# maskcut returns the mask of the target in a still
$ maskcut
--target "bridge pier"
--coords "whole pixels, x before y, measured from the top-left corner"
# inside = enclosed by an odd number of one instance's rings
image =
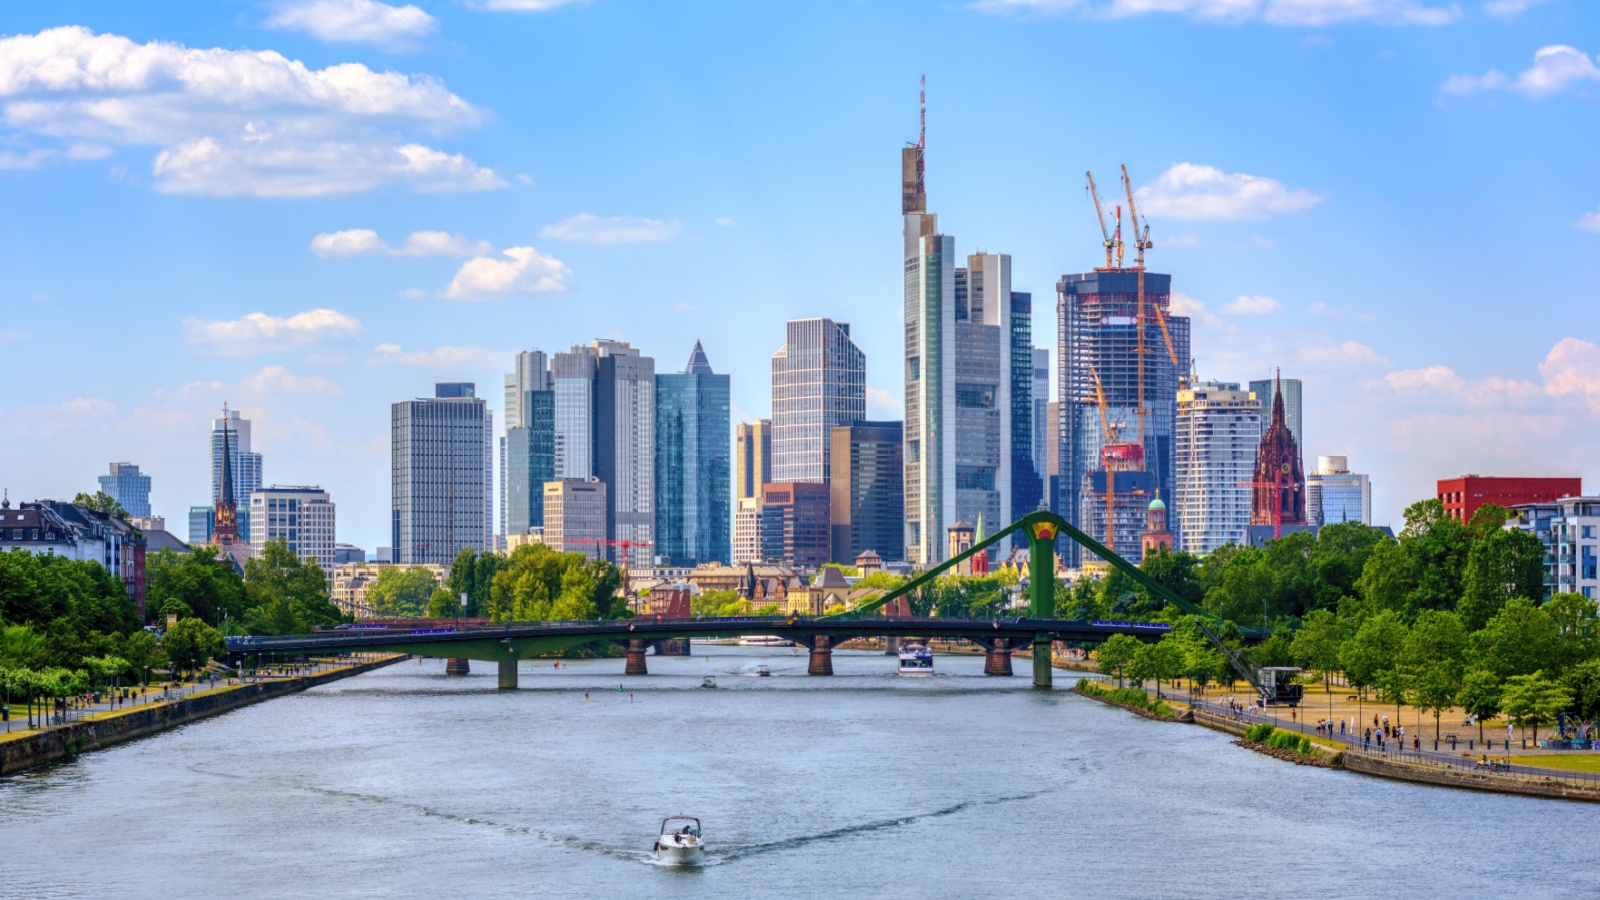
[[[446,675],[455,676],[464,676],[470,674],[470,667],[469,660],[464,658],[448,658],[445,671]]]
[[[628,642],[625,669],[625,675],[632,676],[637,675],[642,676],[648,674],[646,661],[647,647],[646,641],[642,639],[630,639]]]
[[[984,672],[986,676],[1012,677],[1013,673],[1011,653],[1008,640],[1004,638],[996,638],[986,650]]]
[[[662,641],[656,644],[656,656],[676,656],[687,657],[692,656],[690,638],[675,638]]]
[[[500,660],[498,664],[498,689],[516,689],[518,685],[518,660]]]
[[[818,635],[814,638],[811,646],[808,667],[808,675],[815,676],[833,676],[831,639],[827,636]]]

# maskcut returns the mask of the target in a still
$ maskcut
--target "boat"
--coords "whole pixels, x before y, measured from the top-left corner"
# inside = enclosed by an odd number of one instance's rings
[[[653,848],[656,860],[660,864],[694,866],[704,864],[704,841],[701,831],[701,824],[699,818],[680,816],[664,818],[659,836]]]
[[[792,640],[773,635],[750,635],[739,638],[738,645],[745,647],[789,647],[794,645]]]
[[[762,664],[757,667],[756,674],[761,677],[767,677],[771,675],[771,671],[769,666]]]
[[[700,687],[711,689],[717,688],[717,683],[714,676],[707,675],[703,677]]]
[[[933,655],[926,645],[914,642],[902,644],[898,651],[898,673],[902,675],[923,676],[930,676],[934,674],[933,661]]]

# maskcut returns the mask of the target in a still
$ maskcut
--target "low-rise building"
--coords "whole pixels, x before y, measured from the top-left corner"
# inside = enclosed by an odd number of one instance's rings
[[[122,580],[130,597],[142,614],[145,596],[147,543],[143,534],[130,523],[114,516],[68,502],[47,500],[21,504],[12,510],[9,499],[0,500],[0,551],[18,549],[31,553],[64,556],[71,559],[96,562]]]
[[[1600,598],[1600,496],[1571,496],[1549,503],[1520,504],[1511,508],[1513,516],[1505,526],[1531,532],[1545,545],[1546,574],[1544,584],[1548,594],[1577,593],[1591,599]]]

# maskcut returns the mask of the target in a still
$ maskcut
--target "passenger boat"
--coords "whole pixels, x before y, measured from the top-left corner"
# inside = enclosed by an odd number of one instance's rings
[[[934,674],[932,652],[924,644],[912,642],[901,645],[898,651],[898,673],[902,675],[923,676],[930,676]]]
[[[793,646],[793,641],[775,635],[750,635],[739,638],[737,645],[747,647],[786,647]]]
[[[680,816],[664,818],[659,836],[653,848],[656,860],[660,864],[693,866],[704,864],[704,842],[699,818]]]

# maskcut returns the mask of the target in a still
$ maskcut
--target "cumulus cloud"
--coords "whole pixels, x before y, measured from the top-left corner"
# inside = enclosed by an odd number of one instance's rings
[[[665,221],[627,216],[599,217],[586,211],[541,229],[540,237],[600,245],[613,245],[629,243],[660,242],[671,240],[682,232],[682,223],[676,220]]]
[[[1424,368],[1394,371],[1385,375],[1383,380],[1396,395],[1409,400],[1473,407],[1492,407],[1521,405],[1541,394],[1540,387],[1530,381],[1492,376],[1477,380],[1465,379],[1448,366],[1436,365]]]
[[[1586,212],[1574,223],[1574,227],[1581,230],[1597,233],[1600,233],[1600,212]]]
[[[317,376],[298,376],[283,366],[272,364],[248,375],[241,381],[241,386],[255,394],[285,394],[339,396],[343,390],[331,381]]]
[[[1584,52],[1570,45],[1549,45],[1536,50],[1532,66],[1518,74],[1514,79],[1499,70],[1491,70],[1482,75],[1458,74],[1447,79],[1440,88],[1443,93],[1461,95],[1483,91],[1510,90],[1532,97],[1546,97],[1583,84],[1600,82],[1600,70],[1595,61]]]
[[[116,406],[110,401],[102,398],[92,397],[77,397],[58,403],[58,409],[66,412],[83,415],[98,415],[112,413]]]
[[[1600,413],[1600,348],[1591,342],[1568,336],[1553,346],[1540,368],[1546,394],[1556,397],[1582,397],[1586,402],[1591,412]]]
[[[1460,17],[1458,4],[1441,5],[1420,0],[976,0],[970,6],[981,12],[1001,14],[1056,15],[1075,12],[1094,17],[1121,18],[1156,12],[1183,15],[1195,19],[1233,23],[1251,21],[1290,26],[1316,26],[1355,21],[1370,21],[1382,24],[1444,25]]]
[[[355,339],[362,333],[361,323],[356,318],[330,309],[320,308],[286,317],[277,317],[258,312],[248,314],[236,320],[206,321],[191,317],[183,321],[186,343],[209,353],[220,355],[243,355],[261,352],[308,349],[332,341]]]
[[[296,0],[282,3],[263,24],[267,27],[300,31],[326,42],[368,43],[393,50],[409,49],[434,32],[437,23],[431,15],[415,5],[395,6],[371,0]]]
[[[904,410],[898,397],[886,389],[866,386],[866,400],[870,412],[890,417],[903,415]]]
[[[1512,18],[1519,15],[1528,9],[1543,4],[1547,0],[1491,0],[1485,3],[1483,9],[1489,15],[1504,18]]]
[[[478,256],[463,263],[451,282],[440,294],[444,297],[461,300],[471,299],[486,295],[512,293],[539,293],[564,291],[573,273],[565,264],[530,247],[514,247],[503,250],[502,257]]]
[[[494,11],[544,12],[571,5],[581,5],[589,0],[476,0],[469,5],[479,9]]]
[[[121,36],[68,26],[0,39],[0,137],[40,145],[17,151],[24,159],[35,150],[57,150],[66,158],[74,145],[155,147],[152,169],[157,190],[197,195],[318,196],[400,184],[416,191],[464,191],[504,187],[503,179],[470,159],[423,144],[416,135],[439,137],[477,126],[485,115],[433,77],[374,71],[359,63],[342,63],[315,70],[273,51],[201,49],[156,41],[140,44]]]
[[[1169,307],[1171,312],[1175,316],[1184,316],[1211,327],[1222,328],[1232,328],[1222,318],[1207,308],[1203,301],[1181,292],[1174,291],[1171,296]]]
[[[1370,347],[1355,341],[1345,341],[1337,344],[1305,346],[1296,351],[1296,359],[1302,365],[1332,368],[1344,368],[1370,366],[1386,366],[1390,364],[1389,360]]]
[[[472,256],[492,253],[494,248],[486,241],[471,241],[464,237],[441,231],[413,231],[399,247],[389,246],[373,229],[350,229],[315,235],[310,244],[311,251],[320,257],[338,257],[368,255],[393,256]]]
[[[430,350],[406,352],[398,344],[378,344],[369,360],[369,365],[401,365],[425,368],[463,370],[504,368],[512,355],[511,351],[496,351],[480,347],[460,346],[443,346]]]
[[[1309,209],[1321,201],[1322,197],[1310,191],[1289,188],[1274,179],[1240,173],[1226,173],[1214,167],[1180,162],[1135,192],[1142,210],[1148,214],[1188,220],[1223,219],[1263,219],[1276,215]]]
[[[1241,295],[1225,306],[1227,312],[1237,315],[1247,315],[1256,316],[1270,314],[1282,310],[1282,304],[1270,297],[1261,295],[1251,296]]]

